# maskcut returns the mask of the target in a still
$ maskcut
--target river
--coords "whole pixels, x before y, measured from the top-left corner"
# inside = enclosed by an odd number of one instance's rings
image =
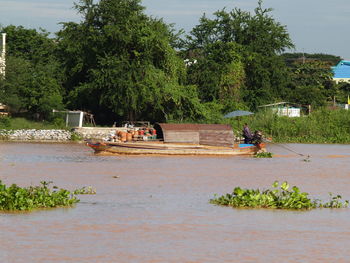
[[[276,155],[270,159],[259,159],[248,157],[209,157],[95,156],[89,148],[81,144],[4,143],[0,143],[0,180],[9,185],[15,183],[21,186],[38,185],[42,180],[53,181],[54,185],[72,190],[86,186],[91,186],[96,189],[97,195],[79,195],[81,201],[75,207],[33,211],[29,213],[0,213],[0,262],[8,263],[35,262],[177,262],[350,262],[350,208],[334,209],[317,209],[309,211],[287,211],[267,209],[236,209],[211,205],[208,200],[215,195],[229,193],[236,186],[247,188],[269,188],[275,180],[286,181],[310,193],[310,197],[327,201],[329,192],[342,195],[344,199],[350,199],[350,145],[310,145],[302,144],[270,145],[268,150]]]

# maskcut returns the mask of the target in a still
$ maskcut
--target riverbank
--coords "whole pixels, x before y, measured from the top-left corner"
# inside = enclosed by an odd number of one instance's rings
[[[278,143],[293,143],[350,144],[350,110],[334,110],[322,109],[313,112],[309,115],[295,118],[284,117],[280,117],[270,112],[259,112],[253,115],[240,117],[240,119],[236,118],[218,120],[219,123],[231,125],[237,138],[241,136],[242,125],[246,122],[250,127],[252,131],[259,130],[269,139],[271,136],[273,142]],[[21,141],[78,141],[88,139],[94,139],[99,140],[108,138],[112,134],[119,130],[125,131],[125,128],[107,127],[91,127],[75,128],[69,131],[63,126],[38,122],[30,122],[22,118],[3,118],[0,127],[0,140]]]
[[[58,142],[79,141],[91,139],[101,140],[106,139],[112,134],[116,134],[116,131],[124,129],[125,128],[106,128],[86,127],[81,128],[75,128],[70,131],[61,129],[24,129],[12,130],[0,129],[0,140],[7,141],[29,141],[34,142],[38,141],[43,142]]]
[[[65,130],[44,130],[30,129],[10,130],[6,130],[2,129],[1,131],[0,129],[0,139],[6,141],[59,141],[57,142],[71,141],[72,139],[72,132]]]

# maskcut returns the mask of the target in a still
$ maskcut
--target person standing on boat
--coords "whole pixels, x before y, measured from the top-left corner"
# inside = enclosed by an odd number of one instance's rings
[[[243,131],[244,143],[246,144],[250,144],[252,140],[253,136],[251,132],[247,123],[245,123],[243,127]]]

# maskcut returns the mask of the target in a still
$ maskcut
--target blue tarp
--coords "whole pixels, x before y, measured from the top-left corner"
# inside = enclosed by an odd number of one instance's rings
[[[254,144],[239,144],[239,148],[242,148],[254,146]]]

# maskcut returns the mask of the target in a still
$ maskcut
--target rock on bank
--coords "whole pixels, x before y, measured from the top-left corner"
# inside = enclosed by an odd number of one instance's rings
[[[106,139],[117,132],[119,130],[123,130],[126,128],[106,128],[89,127],[85,128],[75,128],[71,131],[63,130],[41,130],[31,129],[9,130],[0,130],[0,140],[21,141],[56,141],[61,142],[74,140],[95,139]]]
[[[72,137],[72,132],[64,130],[46,130],[26,129],[22,129],[20,130],[0,130],[0,139],[4,140],[23,141],[70,141]]]

